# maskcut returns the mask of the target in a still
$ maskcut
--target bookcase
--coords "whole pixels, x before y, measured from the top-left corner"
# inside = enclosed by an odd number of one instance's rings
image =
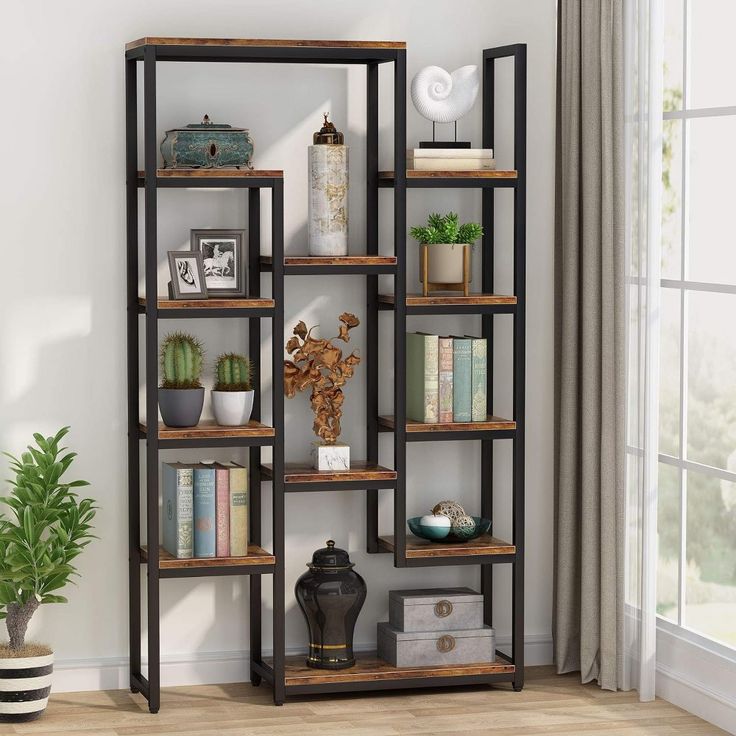
[[[250,677],[253,685],[270,684],[276,705],[290,695],[508,682],[518,691],[523,687],[524,555],[525,210],[526,188],[526,45],[519,44],[483,50],[483,147],[494,147],[495,61],[509,56],[514,62],[514,169],[464,172],[406,171],[406,46],[398,42],[163,38],[144,38],[126,45],[126,138],[129,554],[130,688],[146,697],[152,714],[160,709],[159,587],[166,578],[247,574],[250,588]],[[367,112],[365,254],[340,257],[284,256],[283,170],[159,169],[156,121],[156,65],[171,62],[357,64],[365,67]],[[494,564],[511,564],[512,643],[510,653],[497,651],[493,661],[452,667],[396,668],[368,653],[359,654],[354,668],[333,671],[307,668],[303,656],[285,656],[285,494],[291,492],[339,492],[350,490],[366,491],[367,552],[388,555],[398,568],[441,565],[479,565],[485,624],[493,625],[492,577]],[[283,373],[285,276],[334,276],[342,274],[365,275],[367,459],[352,463],[348,472],[324,474],[305,466],[285,462]],[[159,321],[198,318],[240,318],[249,320],[249,352],[259,366],[262,318],[272,320],[272,427],[260,423],[263,375],[260,369],[251,423],[244,427],[222,427],[205,421],[190,429],[171,429],[157,421]],[[466,423],[423,424],[406,420],[404,391],[406,360],[405,341],[408,319],[417,314],[481,314],[483,335],[493,347],[494,314],[513,316],[513,417]],[[248,298],[175,301],[157,296],[157,193],[159,188],[201,188],[244,188],[248,206]],[[250,545],[247,557],[178,560],[162,551],[159,542],[159,452],[167,448],[249,447]],[[406,536],[407,442],[444,442],[473,441],[481,442],[481,515],[493,518],[493,442],[512,442],[513,466],[511,487],[500,490],[512,497],[512,541],[486,536],[465,544],[434,546]],[[482,189],[482,292],[467,296],[406,294],[406,201],[408,190],[432,187]],[[513,295],[494,294],[494,192],[501,187],[513,189]],[[378,157],[379,64],[393,66],[393,171],[380,171]],[[379,415],[378,332],[393,319],[393,414]],[[393,256],[379,255],[379,191],[383,187],[393,189]],[[273,652],[263,656],[261,575],[273,576]],[[262,549],[261,493],[270,484],[272,496],[273,549]],[[381,534],[378,521],[378,490],[392,490],[394,505],[392,534]],[[261,255],[261,196],[271,196],[271,255]],[[138,170],[138,71],[143,70],[143,170]],[[146,566],[147,677],[142,672],[142,620],[141,579]],[[380,466],[379,435],[382,431],[393,434],[394,468]],[[146,394],[144,420],[138,411],[141,357]],[[143,248],[139,243],[138,189],[143,189]],[[378,293],[381,274],[393,276],[393,293]],[[271,274],[271,296],[261,296],[261,274]],[[489,358],[487,395],[493,408],[493,360]],[[146,294],[137,293],[141,250]],[[272,447],[272,462],[262,463],[262,447]],[[145,468],[143,489],[139,480],[142,461]],[[141,508],[145,511],[145,530],[141,530]],[[144,349],[140,356],[139,336],[142,329]]]

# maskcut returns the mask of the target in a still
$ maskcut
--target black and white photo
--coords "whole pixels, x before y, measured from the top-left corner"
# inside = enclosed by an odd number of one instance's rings
[[[191,250],[202,254],[204,275],[208,291],[211,295],[245,297],[246,293],[246,266],[243,252],[244,230],[191,230]]]
[[[208,297],[202,254],[185,251],[169,251],[168,256],[171,279],[171,295],[173,299],[207,299]]]

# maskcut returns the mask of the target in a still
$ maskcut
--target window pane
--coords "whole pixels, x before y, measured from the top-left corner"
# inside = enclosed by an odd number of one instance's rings
[[[660,452],[679,458],[680,386],[680,289],[664,288],[661,292],[660,386],[660,405],[659,436]]]
[[[687,472],[687,565],[686,602],[683,622],[687,627],[712,638],[736,647],[736,484],[693,472]]]
[[[659,474],[658,495],[658,517],[657,521],[658,535],[657,603],[658,614],[675,622],[678,622],[679,596],[679,566],[681,535],[681,514],[679,469],[660,462],[658,470]]]
[[[733,30],[736,23],[736,4],[731,0],[690,0],[689,5],[689,78],[688,107],[697,108],[736,105],[736,86],[730,80],[731,72],[736,64],[736,48],[733,37]]]
[[[682,110],[683,51],[683,0],[666,0],[664,8],[664,110]]]
[[[689,278],[693,280],[736,284],[736,231],[733,218],[735,200],[734,195],[733,172],[736,167],[736,146],[732,143],[736,138],[736,116],[694,119],[690,121],[688,130],[689,142],[689,211]]]
[[[663,127],[662,178],[663,182],[662,199],[662,278],[678,279],[681,277],[681,257],[682,245],[681,241],[682,223],[682,132],[683,120],[664,119]]]
[[[688,459],[723,469],[736,469],[736,295],[698,292],[689,292],[688,360],[687,455]]]

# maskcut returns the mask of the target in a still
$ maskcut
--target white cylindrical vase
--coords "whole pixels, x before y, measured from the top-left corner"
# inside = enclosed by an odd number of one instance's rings
[[[348,190],[349,182],[348,169],[349,147],[343,144],[318,144],[309,146],[309,205],[308,228],[308,248],[310,256],[344,256],[348,254]]]

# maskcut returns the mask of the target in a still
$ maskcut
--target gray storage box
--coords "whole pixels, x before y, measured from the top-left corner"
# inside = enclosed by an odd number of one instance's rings
[[[394,628],[405,632],[458,630],[465,629],[481,629],[483,625],[483,595],[465,587],[389,591],[389,622]]]
[[[387,622],[380,622],[377,628],[377,649],[379,658],[397,667],[410,667],[456,665],[492,662],[495,658],[495,638],[494,631],[490,626],[472,630],[452,630],[441,632],[403,632],[393,627]]]

